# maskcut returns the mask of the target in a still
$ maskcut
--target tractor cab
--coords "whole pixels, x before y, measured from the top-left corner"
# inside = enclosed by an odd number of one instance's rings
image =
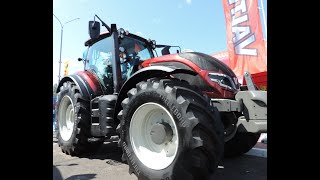
[[[139,64],[145,60],[149,59],[154,58],[153,50],[155,47],[155,41],[147,40],[139,36],[130,33],[121,28],[117,30],[115,24],[110,25],[112,28],[107,27],[108,30],[111,30],[107,33],[103,33],[99,35],[93,33],[98,33],[97,24],[99,22],[94,22],[90,21],[89,28],[91,27],[90,31],[91,39],[85,42],[85,46],[88,46],[88,50],[87,50],[83,59],[85,63],[85,70],[93,73],[97,76],[99,81],[106,89],[108,93],[112,93],[114,88],[121,86],[132,74],[138,70]],[[118,85],[117,87],[113,86],[115,81]],[[116,77],[113,77],[113,73],[117,75]],[[111,68],[114,66],[116,68]]]
[[[182,52],[180,46],[161,45],[157,45],[155,40],[147,40],[139,36],[130,33],[122,28],[117,29],[116,24],[111,24],[111,28],[97,16],[95,15],[101,22],[96,21],[89,21],[89,31],[90,39],[84,45],[89,47],[84,58],[78,60],[83,60],[85,65],[85,70],[94,73],[103,87],[106,89],[107,93],[118,93],[120,88],[134,73],[138,71],[138,68],[141,63],[146,60],[153,59],[155,56],[153,52],[158,56],[156,49],[161,47],[161,54],[164,55],[172,54],[173,51],[170,51],[170,48],[175,47],[179,48],[176,53]],[[100,22],[109,32],[100,34]]]

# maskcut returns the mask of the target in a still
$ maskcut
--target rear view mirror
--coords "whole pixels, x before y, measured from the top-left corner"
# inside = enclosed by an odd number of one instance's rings
[[[161,51],[162,55],[165,55],[170,54],[170,50],[169,52],[170,46],[165,46]]]
[[[100,33],[100,23],[96,21],[89,21],[89,34],[91,39],[94,39],[99,37]]]

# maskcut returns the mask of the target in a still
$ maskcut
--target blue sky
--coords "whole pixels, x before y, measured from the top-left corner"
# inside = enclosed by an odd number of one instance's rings
[[[122,27],[130,32],[146,38],[154,39],[159,44],[165,44],[178,45],[183,49],[191,49],[195,51],[211,54],[222,51],[227,49],[225,20],[222,2],[222,0],[131,0],[53,0],[53,12],[60,20],[62,24],[76,18],[81,18],[66,24],[63,29],[62,61],[70,60],[70,69],[69,74],[83,69],[83,64],[76,59],[83,56],[82,54],[85,49],[84,42],[89,38],[88,31],[88,21],[93,20],[95,13],[108,24],[116,23],[118,28]],[[58,81],[59,64],[61,29],[59,21],[53,16],[53,84]],[[267,0],[263,0],[266,17],[267,15]],[[61,68],[61,76],[63,76],[63,63]],[[100,30],[105,31],[104,26]],[[262,0],[258,0],[259,4]],[[260,16],[262,20],[262,12]],[[263,31],[264,27],[262,23]]]

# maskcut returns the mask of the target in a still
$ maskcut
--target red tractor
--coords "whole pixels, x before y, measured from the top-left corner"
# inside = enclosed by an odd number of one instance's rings
[[[256,90],[248,72],[246,78],[247,86],[240,86],[235,75],[227,66],[211,56],[196,52],[190,52],[170,54],[168,45],[158,45],[154,42],[130,33],[120,27],[119,31],[114,23],[110,27],[97,16],[100,21],[89,21],[89,29],[90,39],[84,43],[88,48],[85,58],[79,58],[85,65],[85,70],[63,78],[58,85],[56,110],[57,132],[58,143],[64,153],[71,155],[78,155],[82,153],[92,151],[112,136],[119,136],[119,145],[123,151],[123,159],[127,161],[130,173],[134,173],[139,179],[205,179],[213,174],[224,156],[235,156],[245,153],[255,145],[261,133],[267,131],[267,106],[266,91]],[[162,48],[162,56],[155,57],[154,53],[156,48]],[[100,34],[100,22],[107,28],[108,32]]]

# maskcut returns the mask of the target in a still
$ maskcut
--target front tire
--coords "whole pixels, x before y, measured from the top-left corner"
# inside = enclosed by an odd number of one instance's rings
[[[260,137],[260,133],[241,132],[237,132],[233,138],[225,143],[225,152],[224,156],[228,158],[229,157],[234,157],[241,156],[242,154],[246,153],[254,147],[258,141]]]
[[[78,155],[83,153],[92,151],[98,148],[104,142],[104,138],[100,138],[92,139],[90,135],[90,124],[89,103],[83,100],[78,87],[74,83],[70,82],[66,82],[60,87],[60,91],[57,96],[56,114],[57,130],[57,135],[58,143],[62,151],[63,152],[69,155]]]
[[[197,179],[206,179],[214,172],[223,156],[224,139],[223,128],[219,115],[208,109],[209,103],[202,95],[201,93],[187,83],[176,79],[151,79],[139,83],[127,93],[129,98],[124,99],[122,103],[123,110],[119,112],[118,117],[121,123],[121,144],[124,154],[124,158],[128,163],[130,173],[134,173],[140,179]]]
[[[221,117],[225,128],[225,142],[224,157],[228,158],[229,157],[233,157],[240,156],[245,153],[247,152],[255,146],[260,136],[260,133],[240,132],[239,133],[236,125],[240,114],[230,113],[221,113]]]

